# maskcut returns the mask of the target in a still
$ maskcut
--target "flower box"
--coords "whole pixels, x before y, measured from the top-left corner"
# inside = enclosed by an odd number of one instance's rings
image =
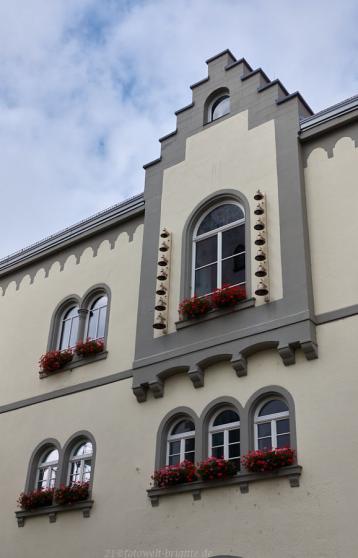
[[[151,478],[153,479],[155,487],[167,487],[185,483],[189,483],[197,480],[196,473],[196,469],[195,465],[191,462],[186,460],[182,462],[177,465],[169,465],[159,469],[155,471]]]
[[[104,339],[88,339],[85,341],[78,341],[76,345],[75,352],[77,356],[83,357],[87,357],[103,352],[104,348]]]
[[[54,499],[57,505],[70,505],[75,503],[79,501],[83,501],[89,499],[89,483],[85,483],[76,483],[72,485],[68,486],[61,485],[60,488],[56,489],[54,493]]]
[[[224,284],[221,289],[216,289],[211,296],[211,303],[214,308],[226,308],[231,307],[236,305],[240,302],[246,299],[246,291],[245,287],[241,286],[232,286],[228,284]]]
[[[250,452],[244,456],[243,456],[241,460],[247,471],[254,472],[264,472],[275,471],[283,467],[289,466],[294,464],[296,455],[295,450],[288,448],[276,448],[278,449],[258,450]]]
[[[41,368],[41,372],[55,372],[63,367],[67,364],[72,361],[73,357],[73,353],[71,349],[67,349],[63,351],[57,350],[48,352],[42,355],[39,362]]]
[[[179,304],[179,311],[180,316],[184,319],[196,319],[202,317],[210,311],[212,307],[210,300],[206,297],[197,297],[195,294],[192,298],[185,299]]]
[[[230,460],[226,460],[222,458],[211,457],[199,463],[198,463],[196,471],[197,475],[202,481],[221,480],[234,476],[238,471],[238,465],[234,461]]]
[[[53,501],[54,493],[54,489],[41,489],[35,490],[27,493],[22,492],[19,497],[17,501],[19,507],[24,511],[29,511],[43,507],[47,507],[52,505]]]

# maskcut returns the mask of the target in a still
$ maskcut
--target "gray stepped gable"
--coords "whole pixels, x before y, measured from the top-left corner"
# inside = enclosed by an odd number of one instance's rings
[[[156,397],[162,397],[165,378],[179,372],[186,372],[196,388],[203,385],[205,367],[221,360],[230,360],[239,377],[247,373],[247,357],[257,351],[277,347],[285,365],[294,364],[294,351],[300,346],[309,360],[317,357],[317,353],[306,212],[299,146],[297,136],[301,120],[312,115],[312,111],[299,93],[289,94],[279,80],[271,82],[261,68],[254,71],[244,59],[236,60],[230,51],[225,51],[207,61],[209,76],[191,86],[193,96],[192,103],[177,112],[177,130],[161,139],[161,157],[144,166],[146,170],[145,189],[146,211],[145,215],[140,294],[140,305],[138,312],[135,358],[133,366],[133,390],[139,402],[145,400],[148,389]],[[153,296],[156,280],[156,266],[161,210],[162,183],[164,170],[184,160],[186,139],[217,122],[204,124],[204,108],[208,98],[220,89],[230,90],[230,113],[220,119],[222,120],[247,110],[249,130],[273,119],[275,124],[280,215],[285,215],[281,222],[281,246],[284,298],[259,307],[249,308],[154,339],[152,330],[153,310]],[[183,286],[185,261],[181,281]]]

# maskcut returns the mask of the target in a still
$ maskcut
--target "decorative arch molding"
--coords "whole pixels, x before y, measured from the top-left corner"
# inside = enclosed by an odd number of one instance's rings
[[[61,455],[62,453],[61,446],[57,439],[53,438],[48,438],[41,441],[35,448],[32,453],[29,461],[24,491],[28,492],[34,489],[35,485],[36,478],[38,465],[42,454],[48,449],[53,448],[57,449],[59,453],[59,464],[60,466]],[[57,475],[56,480],[56,486],[59,486],[58,477]]]
[[[89,431],[85,430],[80,430],[73,434],[66,442],[64,446],[60,456],[59,467],[59,485],[63,484],[67,484],[68,470],[70,456],[73,449],[75,445],[81,442],[86,440],[91,442],[93,450],[91,468],[90,483],[89,481],[90,494],[92,490],[94,473],[96,457],[97,445],[94,437]]]
[[[167,439],[170,429],[175,421],[182,419],[188,418],[194,423],[196,436],[195,437],[197,441],[197,434],[200,429],[200,423],[198,415],[190,408],[185,406],[180,406],[168,412],[162,420],[157,431],[155,462],[155,468],[157,469],[164,466],[166,461],[166,449]],[[196,443],[195,456],[196,461],[201,459],[200,444]]]

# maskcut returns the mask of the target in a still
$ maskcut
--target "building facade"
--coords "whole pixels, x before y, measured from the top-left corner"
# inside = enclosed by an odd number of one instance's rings
[[[208,76],[192,86],[193,103],[177,111],[177,129],[161,139],[161,157],[146,165],[145,192],[0,261],[1,364],[0,415],[1,462],[0,554],[3,558],[80,556],[103,558],[234,556],[244,558],[318,558],[357,557],[358,549],[355,519],[357,496],[357,434],[351,418],[358,396],[355,343],[358,335],[357,260],[354,255],[357,226],[353,209],[358,202],[358,96],[314,114],[299,93],[289,94],[283,84],[225,51],[207,61]],[[242,465],[234,477],[157,488],[151,479],[154,470],[186,459],[197,463],[213,455],[235,461],[252,450],[289,447],[295,450],[294,462],[273,472],[250,472]],[[20,493],[79,482],[89,482],[89,497],[71,505],[57,503],[23,512],[15,504]],[[197,294],[197,301],[228,285],[238,285],[244,295],[234,307],[214,308],[199,318],[188,319],[177,313],[180,302]],[[104,340],[103,351],[76,355],[56,371],[39,371],[38,358],[46,352],[65,350],[88,338]]]

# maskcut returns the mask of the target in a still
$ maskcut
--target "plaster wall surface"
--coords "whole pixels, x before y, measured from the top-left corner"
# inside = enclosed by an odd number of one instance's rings
[[[221,555],[234,555],[246,558],[276,558],[278,554],[287,558],[356,558],[358,551],[358,535],[356,527],[357,471],[354,465],[358,458],[358,438],[351,412],[357,402],[356,357],[353,351],[358,333],[358,316],[317,327],[320,358],[308,363],[299,352],[295,366],[284,367],[276,351],[264,351],[251,357],[248,377],[238,378],[229,363],[216,364],[207,371],[204,388],[194,390],[188,378],[179,374],[167,380],[165,398],[155,400],[151,398],[142,406],[132,396],[130,379],[0,415],[0,438],[9,458],[0,460],[0,476],[2,483],[0,518],[1,556],[8,558],[62,558],[66,556],[85,556],[89,558],[113,558],[126,550],[161,552],[190,550]],[[146,496],[154,463],[156,433],[162,418],[175,407],[185,405],[200,414],[209,402],[220,396],[234,396],[243,406],[256,390],[272,384],[284,387],[295,398],[298,459],[303,468],[299,487],[291,488],[287,479],[268,480],[250,484],[249,494],[241,494],[236,486],[203,491],[201,501],[193,501],[191,493],[161,498],[159,507],[153,508]],[[58,515],[57,523],[49,524],[47,517],[29,518],[23,528],[18,528],[14,514],[17,496],[24,486],[28,460],[34,447],[43,439],[54,436],[62,445],[75,432],[86,428],[94,435],[97,445],[93,492],[95,502],[90,518],[85,519],[76,511]]]
[[[268,238],[267,249],[269,257],[270,275],[270,295],[272,300],[282,299],[282,281],[280,235],[280,222],[278,200],[276,154],[275,125],[273,120],[248,130],[248,112],[244,111],[207,128],[186,140],[186,152],[184,161],[169,168],[164,171],[162,200],[161,205],[161,228],[165,227],[172,232],[172,243],[168,332],[175,331],[175,322],[178,318],[177,310],[180,299],[180,291],[182,235],[185,224],[191,213],[205,198],[221,190],[231,189],[244,194],[250,203],[251,245],[247,247],[247,253],[251,261],[251,277],[247,278],[253,292],[258,281],[254,274],[258,264],[254,258],[257,248],[254,244],[255,236],[253,226],[257,218],[253,213],[256,203],[253,199],[254,193],[259,189],[267,194],[267,224]]]
[[[133,359],[138,299],[142,238],[142,226],[138,226],[130,243],[126,231],[120,234],[112,250],[107,240],[101,243],[95,258],[91,247],[86,248],[80,259],[80,264],[76,263],[75,255],[71,255],[65,262],[62,271],[58,261],[54,261],[46,278],[44,269],[40,268],[31,284],[29,276],[25,276],[17,291],[14,282],[9,284],[4,296],[0,296],[0,314],[2,318],[2,325],[0,339],[1,362],[0,387],[0,405],[41,394],[131,368]],[[109,317],[107,346],[108,354],[107,359],[82,366],[40,380],[38,360],[47,349],[51,318],[56,307],[65,297],[75,294],[82,297],[88,289],[99,283],[107,285],[111,291],[111,301]]]
[[[322,141],[322,147],[317,147],[311,151],[308,157],[305,172],[306,195],[310,241],[315,311],[318,314],[350,306],[357,303],[357,288],[358,260],[354,255],[356,249],[355,242],[358,231],[356,209],[358,205],[358,191],[357,187],[358,165],[358,150],[353,139],[345,136],[343,130],[329,157],[325,147],[330,138],[326,142]]]

